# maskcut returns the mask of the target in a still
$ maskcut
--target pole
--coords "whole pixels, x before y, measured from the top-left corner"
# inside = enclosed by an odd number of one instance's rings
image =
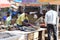
[[[57,11],[59,14],[59,5],[57,5]]]
[[[58,33],[59,29],[58,31],[59,19],[59,18],[58,16],[57,23],[57,40],[58,40],[58,36],[59,32]],[[59,14],[59,5],[57,5],[57,11]]]
[[[44,14],[42,12],[43,8],[42,10],[43,6],[42,4],[40,7],[40,14]]]

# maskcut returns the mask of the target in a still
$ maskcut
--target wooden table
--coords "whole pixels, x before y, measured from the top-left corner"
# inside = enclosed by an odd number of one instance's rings
[[[45,40],[45,30],[46,30],[46,28],[41,28],[35,31],[32,31],[32,32],[24,32],[24,31],[19,31],[19,30],[16,30],[16,31],[5,31],[5,32],[13,33],[13,34],[23,34],[26,35],[25,39],[26,38],[26,40],[34,40],[34,38],[32,37],[33,39],[30,39],[28,38],[30,36],[31,37],[31,35],[37,32],[39,33],[40,32],[42,35],[41,35],[41,40]],[[35,34],[36,35],[36,34]],[[33,36],[34,36],[34,35]],[[40,36],[40,35],[39,35]],[[39,38],[38,39],[39,39]]]

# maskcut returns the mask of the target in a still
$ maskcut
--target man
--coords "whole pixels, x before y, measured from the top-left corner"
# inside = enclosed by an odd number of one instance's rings
[[[6,21],[6,18],[11,14],[8,12],[5,14],[7,15],[2,17],[3,21]]]
[[[2,20],[4,23],[5,25],[6,19],[9,20],[7,19],[10,15],[10,12],[7,12],[5,17],[4,15],[2,18]],[[7,23],[6,22],[6,24],[7,24]]]
[[[23,13],[18,17],[17,22],[17,28],[21,30],[23,30],[22,27],[22,26],[27,25],[28,25],[28,13],[26,12],[24,13]]]
[[[6,19],[6,24],[8,27],[11,23],[11,20],[10,11],[9,14]]]
[[[46,8],[48,8],[48,11],[45,16],[45,24],[47,25],[48,35],[48,40],[51,40],[51,35],[53,31],[53,34],[54,40],[57,40],[57,23],[58,13],[56,11],[52,10],[52,6],[50,5]]]

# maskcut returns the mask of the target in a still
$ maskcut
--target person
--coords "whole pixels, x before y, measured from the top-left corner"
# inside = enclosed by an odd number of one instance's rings
[[[6,19],[10,14],[8,11],[6,14],[7,15],[2,17],[2,20],[5,24]]]
[[[7,11],[6,16],[3,16],[2,18],[5,22],[6,20],[6,18],[11,14],[8,12]]]
[[[51,5],[48,5],[47,7],[48,11],[46,12],[45,19],[45,25],[47,26],[48,34],[48,40],[51,40],[51,35],[53,31],[53,39],[56,40],[57,40],[57,25],[58,13],[54,10],[53,10]]]
[[[18,18],[16,22],[17,23],[17,27],[18,29],[23,30],[22,27],[23,25],[27,25],[29,19],[28,18],[28,13],[26,12],[24,13],[22,13]]]
[[[5,23],[8,27],[11,23],[11,16],[9,11],[9,15],[6,19]]]

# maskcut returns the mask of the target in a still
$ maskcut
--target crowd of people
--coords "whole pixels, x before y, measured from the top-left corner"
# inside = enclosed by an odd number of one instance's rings
[[[24,30],[20,27],[25,26],[29,26],[34,27],[29,21],[29,15],[31,15],[27,12],[21,11],[23,12],[18,12],[17,10],[15,11],[16,10],[11,10],[9,9],[6,14],[7,15],[3,16],[1,22],[2,20],[2,25],[10,26],[11,25],[15,25],[16,27],[17,28],[21,30]],[[33,13],[32,13],[34,17],[38,17],[37,16],[37,15]],[[36,18],[36,19],[37,19],[38,18]]]
[[[47,10],[47,12],[44,11],[42,11],[44,13],[44,15],[40,16],[40,18],[38,18],[38,16],[35,13],[32,13],[33,14],[33,18],[35,18],[35,19],[39,19],[34,22],[35,24],[30,23],[30,21],[29,21],[29,16],[27,16],[32,14],[29,14],[28,12],[23,11],[19,13],[17,11],[12,11],[11,10],[6,13],[6,16],[4,16],[2,18],[3,23],[2,24],[9,26],[9,25],[15,25],[18,30],[24,31],[24,29],[23,26],[25,26],[27,27],[29,26],[35,28],[35,25],[40,25],[41,27],[44,27],[45,26],[47,27],[47,31],[48,31],[48,40],[50,40],[51,39],[51,32],[53,32],[54,40],[57,40],[57,19],[58,19],[58,13],[56,11],[52,10],[51,6],[50,5],[47,7],[48,10]],[[42,24],[45,24],[42,26]],[[34,19],[33,20],[34,21]],[[10,12],[11,11],[11,12]],[[31,16],[30,16],[31,17]],[[37,28],[37,27],[36,28]]]

